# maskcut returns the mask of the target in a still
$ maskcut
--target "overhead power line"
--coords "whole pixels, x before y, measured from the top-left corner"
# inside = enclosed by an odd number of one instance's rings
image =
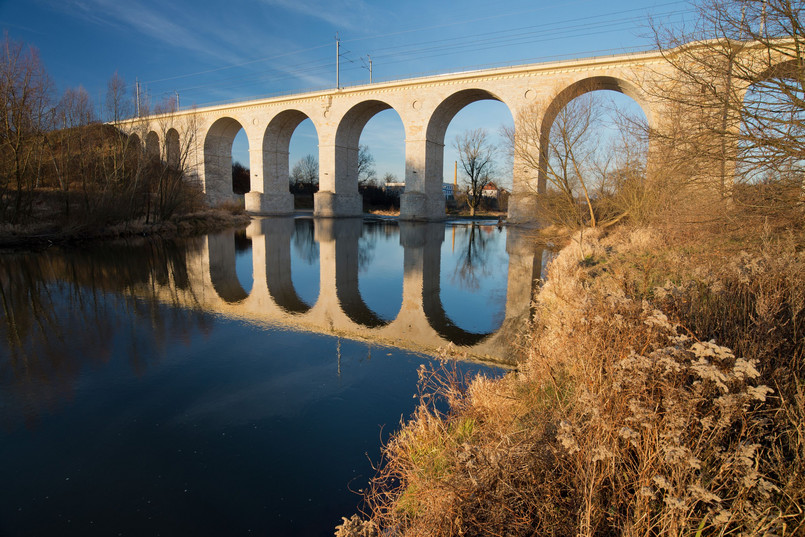
[[[640,16],[619,16],[646,10],[642,7],[605,14],[472,34],[467,36],[420,41],[374,48],[371,56],[367,56],[369,62],[380,60],[384,66],[422,58],[434,58],[462,52],[486,50],[566,39],[624,31],[644,18]],[[243,75],[233,75],[185,87],[170,88],[171,92],[180,91],[187,96],[188,92],[214,88],[231,88],[252,86],[261,82],[267,84],[320,73],[332,68],[331,60],[321,58],[295,64],[293,68],[274,68],[270,71]],[[274,59],[281,59],[303,53],[327,48],[328,44],[261,58],[199,72],[149,81],[148,84],[164,83],[174,80],[207,75]],[[341,73],[367,68],[366,64],[359,65],[349,56],[352,52],[343,50],[342,43],[363,41],[381,36],[373,36],[347,40],[337,39],[336,64],[336,86],[341,87]],[[388,36],[497,18],[502,14],[478,19],[401,31]],[[675,17],[693,12],[688,9],[677,9],[653,14],[658,17]],[[654,7],[678,5],[682,2],[667,2]],[[341,64],[341,58],[354,65],[344,68]],[[370,82],[374,82],[370,62]]]

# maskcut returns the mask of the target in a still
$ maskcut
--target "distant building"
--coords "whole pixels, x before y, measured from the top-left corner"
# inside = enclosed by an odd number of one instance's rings
[[[488,182],[482,190],[482,196],[485,197],[493,198],[497,199],[500,193],[500,190],[494,182]]]
[[[453,183],[445,183],[447,182],[443,183],[443,192],[445,199],[446,200],[450,200],[454,199],[454,187]]]
[[[389,193],[394,193],[398,195],[404,192],[405,186],[405,182],[390,182],[384,184],[383,187],[384,190]],[[452,200],[454,197],[454,185],[451,183],[443,183],[443,194],[446,200]]]

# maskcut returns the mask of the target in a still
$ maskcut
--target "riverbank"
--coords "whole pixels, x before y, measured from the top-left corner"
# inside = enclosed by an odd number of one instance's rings
[[[20,225],[0,224],[0,249],[40,248],[56,244],[74,243],[88,241],[116,239],[137,236],[159,236],[164,238],[187,237],[232,228],[246,227],[252,218],[242,211],[225,208],[204,208],[185,214],[174,215],[166,221],[146,222],[142,219],[118,223],[107,226],[100,226],[92,224],[73,224],[63,225],[53,222],[42,222]]]
[[[531,330],[520,343],[520,371],[496,381],[480,377],[466,383],[447,370],[421,372],[420,404],[416,412],[386,444],[381,469],[366,500],[371,521],[352,520],[341,525],[338,535],[371,535],[391,531],[395,535],[651,535],[800,534],[805,528],[800,506],[805,503],[805,261],[803,233],[797,228],[759,226],[730,231],[721,226],[590,231],[574,236],[548,269],[546,282],[536,300]],[[448,403],[449,411],[440,413],[434,402]]]

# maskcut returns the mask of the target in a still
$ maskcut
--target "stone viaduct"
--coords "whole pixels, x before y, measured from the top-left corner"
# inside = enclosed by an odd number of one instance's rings
[[[264,215],[287,215],[293,213],[293,198],[289,191],[289,143],[296,127],[309,117],[318,135],[320,176],[319,190],[314,199],[314,217],[344,217],[361,215],[362,205],[358,189],[358,148],[362,129],[372,117],[383,110],[394,109],[403,123],[405,136],[405,188],[401,198],[400,220],[442,220],[446,210],[442,192],[445,133],[450,122],[462,108],[476,101],[488,99],[504,102],[515,119],[515,140],[524,140],[519,118],[539,108],[541,130],[538,140],[525,143],[544,146],[557,113],[572,99],[584,93],[602,89],[618,91],[630,96],[641,106],[651,127],[675,120],[659,100],[644,89],[671,74],[673,68],[667,60],[668,52],[647,52],[454,73],[262,99],[177,112],[172,114],[129,120],[122,127],[136,129],[144,139],[146,154],[161,154],[169,163],[183,160],[190,177],[198,181],[212,204],[233,199],[231,176],[231,151],[234,138],[243,127],[249,141],[251,189],[245,196],[245,207],[250,213]],[[516,223],[537,219],[535,193],[545,191],[545,181],[515,157],[508,221]]]

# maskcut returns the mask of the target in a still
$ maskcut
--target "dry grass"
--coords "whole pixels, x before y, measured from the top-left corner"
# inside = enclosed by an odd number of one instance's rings
[[[519,372],[495,381],[480,377],[467,383],[448,370],[421,372],[421,405],[386,446],[380,472],[367,499],[372,524],[391,535],[781,535],[798,535],[805,531],[801,506],[805,503],[805,374],[803,370],[805,286],[805,260],[795,236],[754,230],[754,240],[714,233],[670,237],[657,231],[631,230],[604,236],[600,231],[576,237],[552,264],[537,302],[533,329],[522,349],[527,358]],[[719,254],[736,251],[736,243],[749,249],[726,260]]]

